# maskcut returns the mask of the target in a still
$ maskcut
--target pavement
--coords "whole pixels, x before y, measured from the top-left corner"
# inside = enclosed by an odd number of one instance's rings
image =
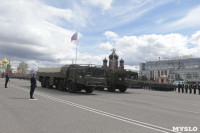
[[[95,90],[92,94],[88,94],[83,91],[76,93],[70,93],[53,89],[42,88],[39,81],[38,86],[35,91],[34,96],[37,100],[29,100],[30,81],[26,80],[12,79],[8,84],[8,88],[4,88],[5,79],[0,78],[0,133],[164,133],[187,132],[186,128],[191,130],[190,133],[200,133],[200,95],[189,94],[185,94],[174,92],[167,92],[155,91],[140,89],[128,89],[126,93],[121,93],[118,91],[114,92],[100,91]]]

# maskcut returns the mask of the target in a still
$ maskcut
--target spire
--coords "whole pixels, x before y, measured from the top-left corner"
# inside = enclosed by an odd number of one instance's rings
[[[111,55],[109,55],[109,59],[118,59],[119,58],[117,54],[114,52],[116,51],[114,47],[111,51],[112,51]]]

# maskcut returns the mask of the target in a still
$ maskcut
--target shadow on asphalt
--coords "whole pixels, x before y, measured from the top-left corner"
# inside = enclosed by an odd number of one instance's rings
[[[100,92],[108,94],[117,94],[115,95],[119,94],[122,95],[133,94],[137,94],[134,92],[129,92],[129,90],[128,88],[126,92],[121,92],[118,90],[117,90],[114,92],[108,92],[107,89],[101,90],[94,90],[93,93],[86,93],[84,90],[75,92],[76,93],[70,93],[67,91],[63,91],[59,90],[54,87],[51,89],[47,88],[43,88],[39,86],[35,89],[37,90],[41,89],[39,90],[52,90],[58,92],[64,92],[62,93],[56,93],[60,95],[60,94],[63,95],[71,95],[80,96],[78,95],[83,96],[83,95],[87,96],[92,95],[92,96],[96,95],[100,95],[97,93]],[[24,88],[30,89],[30,86],[20,86]]]
[[[73,93],[69,93],[68,91],[64,90],[64,91],[56,89],[55,87],[51,89],[47,88],[43,88],[39,86],[40,87],[38,87],[34,90],[38,91],[36,90],[48,90],[46,91],[51,90],[56,92],[60,92],[56,94],[63,95],[76,95],[77,96],[82,95],[80,96],[84,95],[88,96],[89,95],[97,95],[93,93],[95,92],[95,91],[92,93],[86,93],[84,90],[75,92]],[[20,86],[24,88],[30,89],[30,86]]]

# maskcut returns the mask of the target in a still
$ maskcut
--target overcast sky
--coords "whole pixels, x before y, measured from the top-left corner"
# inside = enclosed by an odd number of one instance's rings
[[[89,63],[101,65],[104,58],[108,58],[112,48],[114,47],[120,59],[123,58],[125,62],[125,68],[138,69],[139,63],[149,60],[158,60],[158,58],[191,55],[198,57],[200,56],[200,0],[194,0],[113,0],[0,0],[0,54],[1,60],[4,58],[10,59],[14,68],[17,68],[19,62],[23,61],[27,62],[31,69],[36,69],[43,66],[55,66],[59,63],[57,59],[60,59],[60,64],[68,64],[75,60],[76,56],[76,42],[78,45],[78,63]],[[78,41],[71,42],[71,37],[78,29]]]

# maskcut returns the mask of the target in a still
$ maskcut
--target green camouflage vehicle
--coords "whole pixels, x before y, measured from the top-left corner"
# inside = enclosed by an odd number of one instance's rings
[[[143,88],[143,80],[142,82],[139,78],[138,80],[138,73],[136,72],[130,71],[126,71],[126,76],[125,80],[128,86],[128,88]]]
[[[39,68],[37,74],[42,87],[51,88],[54,86],[58,89],[61,90],[66,90],[70,92],[73,92],[80,91],[83,89],[88,93],[92,93],[95,87],[105,87],[106,85],[106,83],[103,77],[100,77],[104,75],[101,75],[93,74],[94,71],[93,70],[94,68],[88,65],[89,66],[73,65],[67,65],[59,67],[43,68]]]
[[[117,89],[119,89],[120,92],[125,92],[127,89],[127,83],[125,82],[126,72],[127,71],[122,70],[124,71],[119,70],[107,69],[105,70],[106,74],[106,85],[108,86],[107,88],[109,92],[113,92]]]

